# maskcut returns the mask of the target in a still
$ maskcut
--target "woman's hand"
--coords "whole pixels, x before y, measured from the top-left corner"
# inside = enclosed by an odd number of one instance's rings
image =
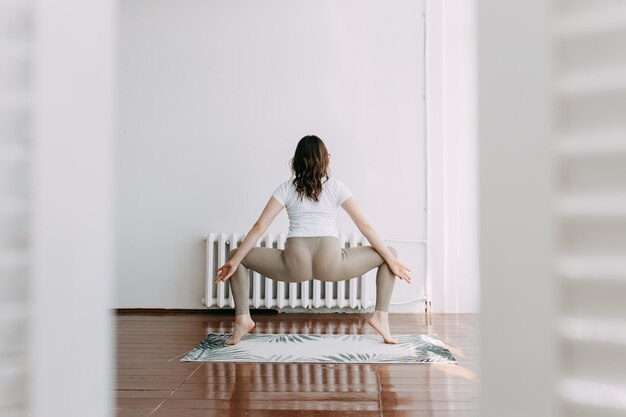
[[[392,264],[388,263],[390,270],[399,278],[405,281],[410,284],[411,282],[411,276],[407,273],[411,271],[399,260],[397,259],[391,263]]]
[[[228,261],[222,266],[216,270],[216,276],[214,280],[214,283],[222,282],[230,278],[238,268],[239,264],[231,261]]]

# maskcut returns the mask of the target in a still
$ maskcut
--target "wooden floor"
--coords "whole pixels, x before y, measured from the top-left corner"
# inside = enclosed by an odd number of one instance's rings
[[[465,314],[412,314],[390,314],[391,332],[397,334],[433,333],[451,346],[459,364],[314,364],[224,363],[179,362],[180,357],[189,351],[209,332],[231,332],[234,315],[205,314],[141,315],[117,315],[117,416],[122,417],[176,417],[243,416],[284,417],[376,416],[397,417],[474,417],[479,415],[479,383],[476,375],[478,362],[478,316]],[[254,331],[261,333],[299,333],[376,334],[365,321],[370,315],[336,314],[253,314],[257,325]]]

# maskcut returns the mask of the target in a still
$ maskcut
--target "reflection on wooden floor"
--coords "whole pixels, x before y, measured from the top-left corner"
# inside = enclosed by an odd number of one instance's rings
[[[214,416],[363,416],[478,417],[479,383],[476,373],[478,364],[478,316],[466,314],[390,314],[391,331],[396,334],[434,333],[450,346],[459,364],[299,364],[179,362],[179,358],[189,351],[209,332],[231,332],[233,316],[208,313],[204,315],[117,315],[117,417]],[[343,314],[299,314],[253,315],[257,325],[254,331],[264,333],[376,334],[366,323],[367,315]]]

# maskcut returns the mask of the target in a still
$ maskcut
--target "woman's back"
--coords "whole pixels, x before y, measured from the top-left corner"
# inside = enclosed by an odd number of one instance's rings
[[[232,337],[224,342],[230,345],[235,344],[255,326],[249,311],[250,268],[263,276],[285,282],[294,283],[316,278],[328,282],[351,279],[377,267],[375,313],[368,321],[381,335],[386,343],[396,343],[390,336],[387,315],[396,275],[410,283],[409,271],[397,258],[395,248],[385,245],[383,240],[358,210],[357,203],[349,198],[352,194],[345,184],[329,175],[330,156],[323,141],[315,135],[307,135],[299,141],[291,161],[292,179],[283,182],[273,192],[261,215],[247,234],[241,245],[229,251],[227,263],[218,268],[214,282],[218,283],[232,276],[231,287],[235,303],[236,324]],[[371,245],[341,248],[336,225],[337,210],[342,204]],[[288,237],[283,248],[254,246],[284,205],[290,220]],[[305,196],[318,196],[316,201]],[[302,198],[297,190],[304,192]]]
[[[283,182],[276,188],[272,194],[286,209],[289,217],[289,231],[287,237],[330,236],[338,238],[338,231],[336,225],[337,210],[352,193],[342,181],[330,176],[322,185],[322,191],[319,196],[319,201],[314,201],[305,197],[301,199],[297,192],[291,179]]]

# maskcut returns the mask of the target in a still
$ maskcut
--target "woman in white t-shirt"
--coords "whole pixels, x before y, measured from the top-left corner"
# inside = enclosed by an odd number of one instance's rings
[[[388,323],[388,309],[395,282],[396,276],[410,283],[409,269],[398,260],[395,248],[385,245],[383,240],[361,212],[350,190],[344,183],[328,174],[330,158],[322,139],[310,134],[299,141],[291,164],[293,177],[277,186],[257,221],[247,234],[240,247],[231,250],[228,255],[228,261],[217,270],[215,283],[231,278],[230,284],[234,298],[236,319],[233,334],[225,343],[235,344],[256,325],[249,314],[249,269],[253,270],[268,278],[286,282],[300,282],[315,279],[334,282],[360,276],[378,266],[376,278],[376,304],[374,313],[368,322],[382,336],[385,343],[395,343],[390,334]],[[256,243],[284,206],[287,210],[289,221],[289,230],[284,249],[257,247]],[[371,245],[346,248],[339,247],[336,216],[339,206],[345,210]]]

